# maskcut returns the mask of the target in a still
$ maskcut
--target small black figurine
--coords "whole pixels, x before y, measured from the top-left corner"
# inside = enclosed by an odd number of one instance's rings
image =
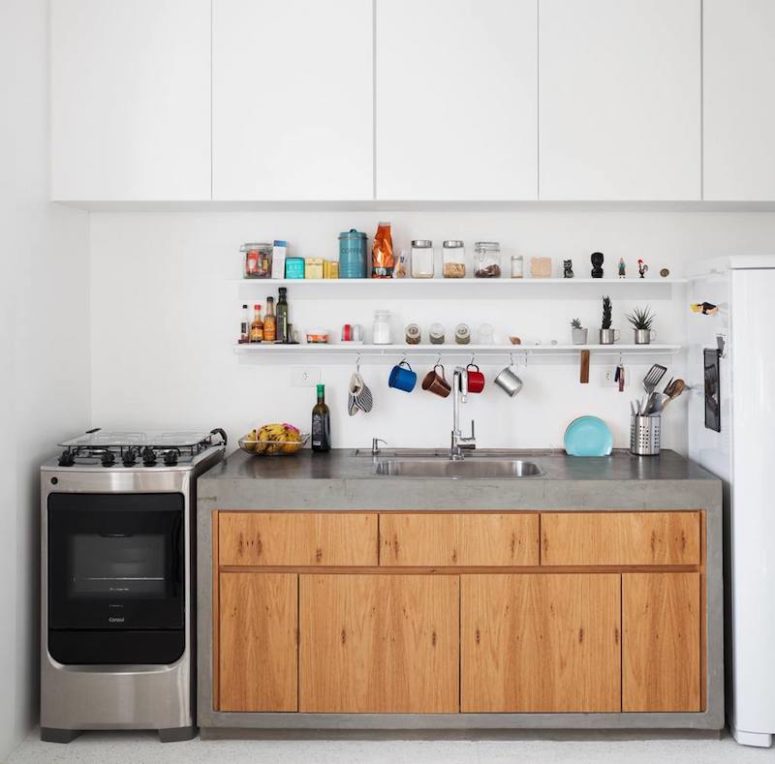
[[[574,275],[572,261],[573,260],[569,259],[567,260],[563,260],[563,277],[567,279],[574,278]]]
[[[640,278],[644,279],[646,274],[648,271],[648,266],[643,259],[638,259],[638,270]]]
[[[604,271],[603,270],[604,254],[600,252],[594,252],[590,257],[592,265],[591,276],[593,278],[603,278]]]

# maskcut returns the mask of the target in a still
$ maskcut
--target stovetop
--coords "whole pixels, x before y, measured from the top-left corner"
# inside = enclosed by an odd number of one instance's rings
[[[98,429],[59,443],[64,449],[57,461],[59,467],[73,467],[77,465],[100,465],[105,468],[168,467],[193,463],[198,455],[211,448],[224,446],[228,440],[226,434],[220,427],[209,432],[201,431],[106,431]]]

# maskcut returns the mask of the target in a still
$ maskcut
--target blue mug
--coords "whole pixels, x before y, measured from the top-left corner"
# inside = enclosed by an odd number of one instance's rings
[[[389,380],[389,386],[393,388],[407,392],[412,392],[416,385],[417,379],[417,375],[412,369],[410,365],[407,361],[402,361],[391,369]]]

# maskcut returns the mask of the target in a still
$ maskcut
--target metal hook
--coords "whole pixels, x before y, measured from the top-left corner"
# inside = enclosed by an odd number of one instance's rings
[[[512,368],[514,365],[514,355],[513,353],[509,353],[509,364]]]
[[[356,356],[356,373],[360,374],[360,367],[361,355],[359,351]]]
[[[475,367],[475,354],[476,353],[472,354],[471,360],[469,364],[470,365],[474,365]]]
[[[442,356],[443,355],[439,354],[434,364],[434,368],[437,366],[442,365]]]

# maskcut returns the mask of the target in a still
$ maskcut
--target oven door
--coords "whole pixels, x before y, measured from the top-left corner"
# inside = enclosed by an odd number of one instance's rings
[[[53,493],[48,496],[48,607],[49,647],[52,657],[64,663],[98,663],[131,662],[170,663],[182,654],[184,644],[185,602],[184,569],[185,542],[184,531],[184,495],[177,493],[86,494]]]

